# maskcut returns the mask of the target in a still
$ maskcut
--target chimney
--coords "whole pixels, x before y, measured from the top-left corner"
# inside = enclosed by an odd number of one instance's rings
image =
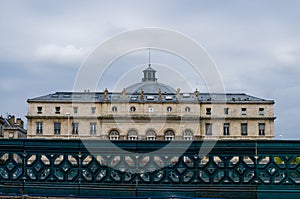
[[[9,115],[8,118],[8,120],[11,126],[14,126],[15,120],[15,116],[13,115]]]
[[[16,120],[16,124],[20,127],[23,128],[24,127],[24,123],[21,118],[17,118]]]

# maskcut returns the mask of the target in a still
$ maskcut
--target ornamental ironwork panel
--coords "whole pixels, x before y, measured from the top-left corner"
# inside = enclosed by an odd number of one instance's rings
[[[153,196],[164,197],[207,197],[258,198],[275,197],[275,193],[300,197],[300,141],[220,141],[210,148],[214,142],[202,141],[187,142],[183,141],[116,141],[112,142],[106,141],[52,140],[31,140],[0,140],[0,194],[36,194],[45,195],[123,197]],[[201,151],[209,151],[209,153],[201,153]]]

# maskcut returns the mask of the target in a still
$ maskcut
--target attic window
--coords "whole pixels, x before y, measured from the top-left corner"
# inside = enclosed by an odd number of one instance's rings
[[[76,95],[75,93],[74,98],[81,98],[81,95],[77,94]]]
[[[55,107],[55,114],[60,114],[60,107]]]
[[[241,108],[241,113],[242,115],[246,115],[247,113],[247,109],[245,108]]]
[[[211,108],[206,108],[206,115],[211,115]]]
[[[189,98],[190,96],[190,94],[188,93],[184,93],[183,96],[183,98]]]
[[[58,98],[59,96],[56,94],[54,94],[50,97],[54,98]]]
[[[264,115],[264,108],[259,108],[259,115]]]
[[[37,113],[40,114],[42,113],[42,107],[40,106],[38,107],[37,108]]]
[[[173,98],[173,96],[166,96],[165,99],[168,100],[172,100]]]
[[[137,99],[137,97],[133,96],[135,97],[131,97],[132,102],[133,101],[136,101]]]
[[[119,100],[120,96],[112,96],[112,100],[116,101]]]
[[[69,94],[64,94],[63,97],[66,98],[70,98],[71,95]]]
[[[147,100],[154,100],[154,96],[147,96]]]

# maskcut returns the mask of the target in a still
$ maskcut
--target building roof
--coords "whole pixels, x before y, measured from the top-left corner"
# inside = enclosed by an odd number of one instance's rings
[[[151,67],[151,64],[149,64],[147,69],[143,70],[144,76],[141,82],[129,86],[122,92],[109,92],[106,90],[103,92],[58,92],[26,100],[29,102],[94,102],[143,102],[141,103],[150,102],[176,102],[199,103],[274,103],[274,100],[267,100],[242,93],[199,93],[198,91],[194,93],[180,93],[170,86],[156,81],[158,80],[155,75],[156,71]]]
[[[126,92],[131,93],[141,93],[141,91],[144,91],[144,93],[158,93],[159,89],[161,89],[161,92],[164,93],[171,93],[175,94],[177,92],[173,88],[165,84],[157,82],[140,82],[142,83],[137,83],[130,86],[126,88]]]
[[[274,100],[268,100],[256,97],[242,93],[200,93],[197,99],[193,93],[180,93],[179,99],[176,94],[172,93],[162,93],[160,98],[159,92],[153,93],[144,93],[144,98],[143,100],[140,93],[126,93],[125,99],[123,98],[123,94],[119,92],[107,92],[107,98],[105,99],[105,92],[57,92],[55,93],[46,95],[34,98],[28,100],[29,104],[31,102],[144,102],[168,102],[207,103],[274,103]]]

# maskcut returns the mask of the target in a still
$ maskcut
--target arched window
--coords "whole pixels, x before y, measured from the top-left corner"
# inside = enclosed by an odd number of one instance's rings
[[[153,112],[154,110],[152,106],[149,106],[148,109],[149,112]]]
[[[117,112],[117,107],[115,106],[112,107],[112,112]]]
[[[133,106],[130,107],[130,112],[135,112],[136,110],[137,109]]]
[[[138,140],[138,135],[136,131],[134,130],[130,130],[127,135],[127,139],[130,140]]]
[[[175,139],[175,135],[173,131],[171,130],[167,130],[165,133],[165,140],[174,140]]]
[[[190,112],[190,107],[185,107],[185,112]]]
[[[151,130],[150,130],[148,131],[147,131],[146,135],[146,139],[149,140],[156,140],[156,135],[155,131]]]
[[[193,140],[193,134],[191,130],[185,130],[183,133],[183,140]]]
[[[172,112],[172,107],[167,107],[167,112]]]
[[[114,130],[110,131],[109,135],[109,139],[112,140],[119,140],[119,132],[117,130]]]

